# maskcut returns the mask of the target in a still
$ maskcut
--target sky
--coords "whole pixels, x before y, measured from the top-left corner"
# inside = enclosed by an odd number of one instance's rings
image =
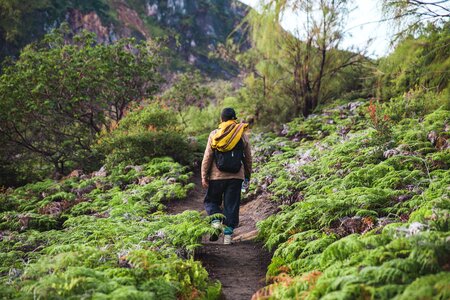
[[[387,55],[390,49],[389,45],[390,35],[389,25],[385,22],[377,22],[382,19],[381,10],[381,1],[373,0],[354,0],[352,6],[345,29],[346,34],[343,43],[340,48],[347,49],[351,47],[361,48],[365,46],[370,39],[371,41],[368,47],[367,55],[374,57],[379,57]],[[286,14],[281,22],[282,26],[287,30],[291,31],[295,30],[296,26],[299,22],[298,17],[292,13]],[[257,6],[258,0],[239,0],[242,2],[253,7]]]

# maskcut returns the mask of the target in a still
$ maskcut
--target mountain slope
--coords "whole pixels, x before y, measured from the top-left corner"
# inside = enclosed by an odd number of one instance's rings
[[[0,61],[7,56],[16,56],[22,47],[29,43],[37,40],[53,28],[57,27],[63,22],[68,22],[74,32],[84,29],[97,33],[99,42],[111,43],[120,38],[133,36],[139,39],[144,39],[160,37],[168,37],[169,45],[173,52],[171,63],[172,69],[182,69],[189,65],[193,65],[210,74],[229,77],[236,73],[238,68],[218,59],[209,58],[208,54],[216,49],[219,43],[224,43],[231,32],[243,19],[246,13],[246,6],[236,0],[207,1],[203,0],[188,1],[180,0],[155,1],[151,0],[117,0],[75,1],[63,0],[37,1],[28,5],[15,0],[8,0],[0,5]]]
[[[442,107],[432,111],[418,105],[416,110],[402,110],[406,103],[416,105],[421,101],[405,97],[382,105],[360,101],[338,106],[329,107],[305,120],[298,119],[285,126],[280,136],[263,135],[255,139],[256,158],[257,162],[250,198],[263,195],[282,205],[280,212],[259,223],[260,237],[274,254],[267,273],[274,283],[256,293],[263,299],[267,296],[278,299],[448,299],[450,295],[448,283],[450,278],[449,254],[450,240],[449,224],[450,146],[449,132],[450,111]]]

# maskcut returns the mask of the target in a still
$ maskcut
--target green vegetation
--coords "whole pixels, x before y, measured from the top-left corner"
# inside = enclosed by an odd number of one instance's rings
[[[109,132],[105,130],[99,137],[98,144],[95,148],[105,156],[105,161],[110,167],[124,162],[134,164],[141,164],[147,162],[153,157],[170,156],[180,162],[187,164],[192,162],[193,156],[193,151],[197,150],[195,146],[189,145],[187,139],[177,127],[178,125],[176,113],[169,109],[154,104],[138,108],[130,112],[118,123]]]
[[[397,38],[395,50],[388,56],[374,61],[355,51],[338,51],[349,1],[269,1],[259,14],[251,13],[246,19],[253,47],[243,53],[235,40],[218,44],[234,21],[226,1],[196,1],[198,11],[213,13],[203,19],[194,14],[184,14],[163,1],[157,9],[162,21],[147,15],[147,1],[135,0],[126,2],[130,9],[115,1],[38,1],[25,5],[16,0],[0,1],[0,41],[9,41],[0,54],[22,53],[15,59],[5,60],[0,76],[0,185],[5,186],[0,192],[0,298],[41,299],[174,299],[219,298],[220,284],[209,281],[207,271],[193,257],[202,236],[211,232],[208,219],[191,210],[174,216],[165,213],[167,203],[184,200],[193,186],[189,181],[204,149],[208,133],[217,126],[221,108],[232,105],[240,117],[252,123],[255,170],[246,200],[262,197],[279,205],[279,211],[258,224],[259,237],[274,254],[267,273],[268,285],[255,295],[264,299],[450,299],[450,189],[450,100],[449,76],[450,30],[445,11],[421,1],[383,1],[387,10],[397,19],[406,14],[413,23]],[[57,26],[69,8],[98,13],[103,21],[117,26],[121,13],[137,13],[150,35],[160,37],[174,48],[167,50],[152,40],[139,42],[125,38],[111,44],[99,44],[94,34],[83,31],[75,35],[65,24],[44,37],[44,30]],[[280,15],[292,8],[309,19],[300,40],[278,27]],[[233,74],[236,63],[242,67],[242,80],[222,81],[211,79],[216,76]],[[212,21],[210,36],[197,34],[210,16],[221,15]],[[195,64],[205,64],[206,59],[214,63],[203,65],[214,77],[197,72]],[[174,53],[194,54],[189,64]],[[22,49],[33,35],[44,38]],[[423,24],[424,13],[433,18],[431,23]],[[170,74],[174,67],[187,72]],[[139,24],[130,24],[131,36]],[[173,22],[163,13],[170,9]],[[242,33],[240,28],[234,32],[234,40]],[[42,18],[51,22],[35,26]]]
[[[260,223],[260,236],[268,248],[275,251],[268,274],[275,282],[270,288],[272,296],[277,299],[294,298],[316,299],[323,297],[327,299],[352,299],[370,297],[377,299],[406,299],[414,295],[414,299],[431,298],[444,299],[450,297],[449,282],[449,215],[450,153],[448,149],[450,111],[442,108],[424,116],[421,121],[415,118],[399,118],[395,113],[388,115],[389,120],[401,119],[397,122],[389,121],[390,131],[380,131],[372,110],[383,110],[382,106],[360,102],[354,102],[346,105],[325,108],[320,115],[287,124],[284,132],[286,137],[262,137],[257,146],[258,165],[252,188],[254,194],[267,193],[276,201],[284,205],[281,212]],[[395,103],[386,103],[386,107],[405,104],[394,98]],[[428,285],[415,291],[420,283]],[[406,97],[402,101],[412,101]]]
[[[49,30],[58,26],[64,21],[68,10],[73,9],[77,9],[84,13],[94,11],[96,11],[101,19],[106,23],[115,22],[108,14],[109,7],[107,1],[103,0],[78,0],[74,1],[66,0],[38,0],[27,3],[19,0],[2,0],[0,3],[0,45],[0,62],[7,56],[14,56],[18,54],[23,47],[39,38],[43,37]]]
[[[189,126],[186,119],[187,108],[192,107],[197,107],[202,108],[209,104],[209,101],[212,95],[212,91],[201,83],[204,81],[199,71],[197,71],[192,74],[188,73],[178,75],[174,80],[173,86],[165,92],[161,98],[161,101],[174,109],[178,114],[178,116],[184,128]]]
[[[279,135],[261,134],[254,138],[257,164],[248,199],[263,195],[279,204],[281,211],[258,224],[260,230],[259,237],[274,254],[267,273],[269,285],[256,294],[264,299],[382,299],[446,299],[450,297],[449,237],[450,195],[450,164],[450,108],[448,78],[448,22],[439,26],[431,24],[422,27],[416,36],[403,37],[392,54],[378,61],[375,77],[362,84],[376,86],[375,98],[334,101],[318,107],[316,113],[306,118],[297,118],[281,127]]]
[[[450,58],[448,54],[450,39],[450,24],[448,23],[442,27],[438,27],[431,25],[422,30],[422,34],[418,38],[408,37],[402,41],[391,55],[380,60],[380,68],[382,73],[380,85],[383,87],[382,92],[382,97],[387,98],[394,97],[407,91],[430,90],[440,93],[446,96],[447,101],[450,96],[448,71],[450,66]],[[441,105],[445,104],[442,101]]]
[[[334,1],[309,1],[298,0],[294,1],[266,1],[260,12],[253,11],[247,16],[253,47],[250,51],[238,56],[238,60],[249,66],[251,72],[247,79],[245,93],[241,96],[248,102],[255,103],[254,115],[257,120],[266,124],[273,121],[273,115],[277,116],[276,122],[285,122],[301,115],[308,116],[320,105],[331,99],[341,97],[348,92],[358,93],[359,90],[365,96],[369,95],[371,91],[364,91],[361,84],[364,71],[368,71],[367,59],[356,49],[349,51],[340,51],[336,49],[343,39],[343,28],[349,9],[349,2],[344,0]],[[302,27],[293,34],[286,31],[278,24],[283,13],[291,11],[302,17]]]
[[[21,173],[14,164],[36,165],[28,159],[40,159],[53,166],[55,171],[62,174],[73,168],[95,168],[95,153],[91,150],[97,134],[104,128],[109,128],[111,122],[118,122],[133,103],[150,96],[157,91],[161,78],[157,68],[160,66],[159,47],[152,42],[138,43],[131,39],[125,39],[111,45],[96,44],[94,33],[83,32],[70,39],[68,28],[64,26],[59,30],[47,35],[41,43],[30,45],[24,48],[19,59],[10,65],[5,67],[0,78],[0,134],[4,146],[2,150],[12,166],[8,171]],[[15,150],[18,146],[27,150],[31,157],[17,157]]]
[[[0,226],[2,233],[0,244],[0,298],[42,299],[81,298],[107,299],[122,299],[131,297],[135,299],[189,299],[201,297],[216,297],[221,285],[209,282],[207,272],[192,257],[193,250],[200,245],[198,240],[210,230],[208,219],[202,218],[198,212],[191,211],[171,216],[163,214],[164,205],[171,201],[182,201],[193,186],[187,182],[191,174],[185,168],[168,158],[160,158],[140,166],[120,164],[106,171],[85,175],[80,174],[58,182],[47,180],[5,192],[1,196]]]

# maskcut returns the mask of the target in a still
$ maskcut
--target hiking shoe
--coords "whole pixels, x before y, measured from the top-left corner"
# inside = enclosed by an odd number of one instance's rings
[[[226,226],[224,229],[224,245],[228,245],[231,244],[233,229],[232,227]]]
[[[231,234],[225,234],[224,237],[224,245],[230,245],[231,243],[232,238]]]
[[[222,225],[220,221],[221,220],[213,220],[211,223],[212,228],[216,229],[215,230],[215,232],[210,236],[209,240],[213,242],[218,240],[222,230]]]

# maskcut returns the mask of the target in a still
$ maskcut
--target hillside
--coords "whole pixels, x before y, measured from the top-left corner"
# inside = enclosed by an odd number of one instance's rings
[[[418,119],[410,112],[405,115],[393,108],[394,102],[382,106],[362,100],[338,106],[332,106],[305,120],[298,120],[286,125],[280,137],[262,135],[258,137],[256,149],[258,166],[250,198],[267,197],[281,205],[281,211],[259,223],[259,236],[274,253],[268,275],[272,284],[258,292],[261,297],[269,295],[276,299],[445,299],[450,296],[449,236],[450,182],[450,111],[442,108],[424,115]]]
[[[187,182],[191,174],[186,168],[167,158],[154,160],[143,166],[122,166],[89,174],[75,172],[59,183],[49,180],[28,185],[13,191],[8,191],[1,196],[0,228],[1,232],[0,250],[1,262],[0,299],[31,299],[36,296],[40,299],[82,298],[86,297],[100,299],[124,299],[129,296],[138,299],[174,299],[178,297],[189,299],[194,295],[213,298],[220,292],[220,285],[208,281],[208,275],[199,263],[192,259],[193,250],[199,246],[198,241],[201,236],[211,230],[206,219],[197,212],[188,211],[173,217],[163,214],[164,204],[170,201],[181,201],[192,186]]]
[[[329,107],[305,120],[298,119],[286,125],[280,135],[253,133],[256,172],[246,199],[249,204],[255,201],[272,203],[281,207],[279,212],[258,223],[259,237],[274,254],[267,274],[268,286],[256,292],[256,300],[271,297],[275,299],[345,299],[363,297],[382,299],[445,299],[449,297],[449,213],[450,111],[441,108],[418,119],[406,116],[397,122],[398,112],[362,100]],[[1,298],[30,298],[34,295],[48,299],[87,297],[91,298],[122,297],[170,299],[217,298],[221,286],[209,280],[206,271],[193,257],[194,249],[201,249],[200,239],[212,231],[207,220],[194,210],[167,216],[165,205],[174,205],[174,201],[186,201],[187,191],[194,187],[187,182],[192,175],[186,168],[168,158],[153,160],[142,166],[122,165],[85,175],[78,170],[59,182],[48,180],[5,191],[1,196]],[[229,254],[221,259],[232,259],[233,255]]]
[[[0,5],[0,62],[7,56],[17,56],[21,48],[31,42],[36,42],[52,29],[58,27],[63,22],[67,22],[72,30],[76,33],[83,29],[96,33],[99,43],[112,43],[123,37],[135,37],[139,39],[169,38],[168,44],[172,51],[171,58],[171,69],[176,70],[184,70],[190,65],[199,68],[211,76],[230,78],[237,74],[237,66],[228,63],[218,58],[211,57],[208,53],[216,51],[220,43],[224,44],[229,35],[243,19],[247,12],[247,7],[243,4],[236,0],[216,1],[171,1],[137,0],[55,1],[37,1],[29,5],[23,5],[20,1],[8,0]],[[242,33],[238,33],[235,37],[241,38]]]

